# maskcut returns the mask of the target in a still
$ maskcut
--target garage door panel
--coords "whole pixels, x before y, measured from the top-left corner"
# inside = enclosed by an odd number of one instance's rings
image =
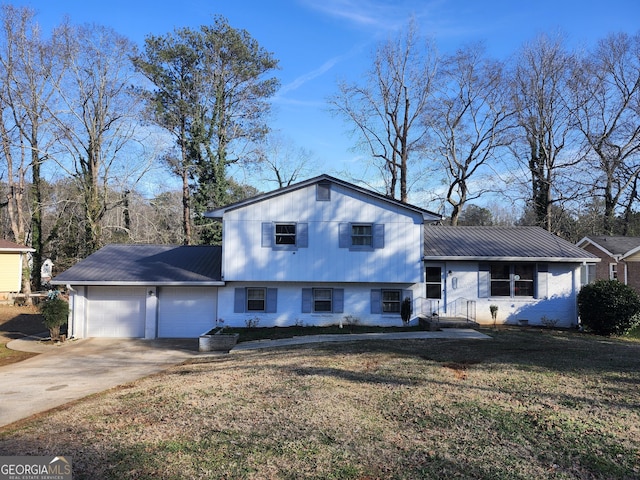
[[[145,288],[131,287],[90,287],[88,293],[89,309],[87,331],[87,336],[92,337],[137,338],[145,337],[145,307],[146,303]]]
[[[158,298],[158,338],[196,338],[201,334],[211,329],[215,324],[215,317],[217,310],[217,289],[213,287],[163,287],[159,289]]]

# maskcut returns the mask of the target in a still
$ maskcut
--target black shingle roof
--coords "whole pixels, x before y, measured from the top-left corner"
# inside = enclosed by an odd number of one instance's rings
[[[509,260],[566,261],[574,262],[595,261],[597,257],[567,241],[539,227],[513,227],[441,226],[425,225],[425,259]]]
[[[112,244],[104,247],[53,279],[53,284],[117,284],[121,285],[126,284],[221,284],[221,246],[186,246],[150,245]]]

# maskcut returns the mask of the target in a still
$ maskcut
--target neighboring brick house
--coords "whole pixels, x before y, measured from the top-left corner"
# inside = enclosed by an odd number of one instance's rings
[[[595,280],[608,279],[616,279],[632,287],[640,293],[640,237],[606,236],[588,236],[579,241],[576,245],[601,258],[601,262],[587,265],[587,274],[582,283],[589,283]]]

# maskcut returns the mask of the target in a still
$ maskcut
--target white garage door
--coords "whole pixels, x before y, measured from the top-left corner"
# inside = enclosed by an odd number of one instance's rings
[[[88,314],[87,337],[105,337],[138,338],[144,337],[145,331],[145,297],[146,289],[138,287],[89,287],[88,296],[89,305]]]
[[[213,287],[161,287],[158,294],[158,338],[196,338],[201,334],[206,332],[215,326],[215,318],[217,311],[217,288]]]

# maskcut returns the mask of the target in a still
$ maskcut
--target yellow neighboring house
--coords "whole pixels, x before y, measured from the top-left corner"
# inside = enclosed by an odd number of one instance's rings
[[[22,274],[24,266],[25,253],[36,251],[32,248],[20,245],[6,240],[0,239],[0,299],[7,299],[9,293],[16,293],[21,291],[22,285]]]

